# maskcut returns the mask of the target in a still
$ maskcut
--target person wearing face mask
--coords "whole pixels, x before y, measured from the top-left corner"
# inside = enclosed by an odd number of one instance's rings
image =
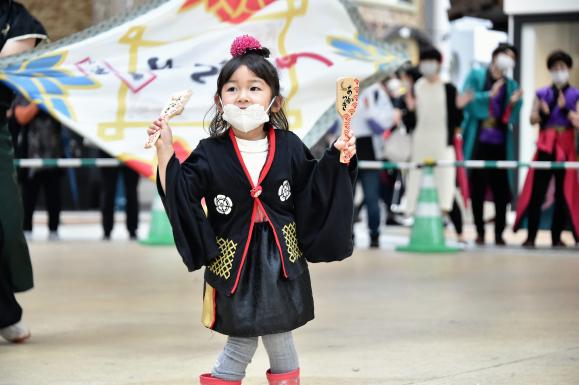
[[[423,76],[416,83],[414,87],[414,101],[408,106],[410,113],[415,115],[416,121],[416,126],[413,133],[411,162],[423,162],[427,160],[438,161],[442,160],[451,161],[456,160],[453,146],[455,133],[460,131],[459,127],[462,117],[461,108],[473,98],[471,93],[459,95],[453,84],[442,81],[439,75],[442,59],[441,53],[435,48],[431,47],[421,51],[419,69]],[[464,242],[462,234],[462,215],[455,199],[456,189],[456,169],[449,167],[434,169],[440,209],[449,216],[456,230],[459,242]],[[407,211],[410,215],[414,213],[420,188],[421,170],[414,169],[409,172],[407,188]]]
[[[270,367],[265,374],[269,385],[300,384],[300,370],[297,353],[291,331],[314,319],[314,306],[308,262],[336,261],[351,256],[353,249],[353,191],[357,170],[355,136],[343,133],[317,161],[299,138],[291,131],[284,110],[277,70],[268,59],[270,51],[255,38],[245,35],[235,39],[230,50],[232,57],[221,69],[214,98],[216,112],[209,126],[210,137],[203,140],[182,164],[177,160],[173,146],[171,128],[162,120],[155,120],[148,129],[149,136],[161,130],[156,146],[159,161],[157,187],[171,223],[178,251],[190,272],[205,267],[204,298],[202,321],[207,328],[229,336],[211,372],[199,376],[200,385],[240,385],[261,339],[270,359]],[[351,157],[349,163],[340,163],[340,151],[346,151]],[[204,197],[208,214],[203,212],[200,202]]]
[[[389,99],[393,108],[392,121],[392,125],[383,133],[384,141],[384,149],[383,160],[396,162],[407,161],[410,159],[405,155],[410,153],[410,145],[405,146],[398,138],[410,138],[405,117],[407,110],[403,94],[409,87],[402,82],[398,74],[384,82]],[[403,189],[402,174],[399,169],[382,170],[380,177],[381,181],[381,195],[386,207],[386,225],[402,225],[393,211],[393,205],[399,205]]]
[[[540,129],[537,144],[537,149],[533,160],[540,161],[576,161],[576,154],[575,129],[579,126],[570,119],[579,112],[579,90],[569,84],[569,74],[573,64],[571,56],[565,52],[558,50],[550,54],[547,59],[547,66],[552,80],[552,84],[537,90],[530,118],[531,124],[539,124]],[[576,239],[579,232],[579,184],[576,170],[568,169],[529,169],[525,183],[519,201],[514,228],[515,232],[521,227],[522,219],[527,216],[528,222],[528,235],[523,247],[534,247],[541,216],[541,210],[551,178],[555,177],[555,192],[554,209],[551,230],[552,246],[565,246],[561,240],[561,234],[569,216]]]
[[[517,121],[522,100],[522,92],[517,82],[511,78],[517,55],[516,47],[502,43],[492,52],[492,61],[488,69],[473,69],[466,78],[463,90],[473,92],[473,99],[464,107],[464,118],[462,123],[465,160],[483,160],[496,161],[508,159],[514,161],[514,150],[512,126]],[[512,197],[514,174],[503,169],[470,169],[469,177],[473,215],[477,233],[476,245],[485,245],[485,224],[483,218],[483,204],[488,192],[492,193],[495,209],[495,244],[499,246],[506,245],[502,235],[506,224],[506,215],[507,205]]]
[[[360,91],[358,108],[351,121],[352,130],[357,134],[357,153],[358,159],[371,161],[382,160],[384,151],[384,139],[383,135],[386,130],[390,129],[393,123],[393,107],[384,86],[378,82]],[[381,170],[364,169],[359,171],[358,179],[361,183],[367,215],[367,224],[370,240],[370,248],[379,248],[380,224],[380,214]]]

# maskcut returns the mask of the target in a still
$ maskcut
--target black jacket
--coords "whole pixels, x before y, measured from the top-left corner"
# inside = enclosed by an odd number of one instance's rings
[[[268,128],[269,147],[268,156],[259,178],[259,186],[254,186],[244,165],[231,130],[221,136],[202,140],[181,166],[175,156],[170,160],[166,172],[166,192],[157,181],[158,190],[171,222],[177,249],[190,272],[206,265],[205,280],[222,293],[231,294],[235,292],[244,264],[258,206],[263,208],[275,233],[276,243],[282,257],[283,276],[288,279],[296,279],[305,268],[307,262],[327,262],[341,260],[351,255],[353,250],[352,230],[353,224],[353,188],[357,171],[356,158],[347,166],[339,162],[339,153],[332,145],[318,162],[297,136],[291,132]],[[204,196],[208,212],[206,216],[200,203]]]

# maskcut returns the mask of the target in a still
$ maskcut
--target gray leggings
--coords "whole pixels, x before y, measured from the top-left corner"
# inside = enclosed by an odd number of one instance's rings
[[[223,350],[219,356],[212,370],[212,376],[229,381],[241,381],[245,376],[245,370],[253,357],[258,345],[258,337],[231,337],[230,335]],[[282,333],[262,336],[262,341],[269,357],[271,373],[277,374],[290,372],[299,368],[297,353],[295,349],[291,332]]]

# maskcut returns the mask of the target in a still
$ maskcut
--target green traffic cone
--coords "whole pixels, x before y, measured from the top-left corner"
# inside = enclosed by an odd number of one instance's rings
[[[396,250],[406,252],[454,252],[459,250],[459,248],[446,246],[444,237],[444,233],[442,217],[438,201],[438,196],[434,179],[432,166],[425,166],[423,170],[419,195],[415,213],[415,217],[411,232],[410,243],[405,246],[397,247]]]
[[[141,243],[148,245],[174,245],[174,240],[170,223],[161,200],[157,195],[153,202],[149,232],[147,239],[141,241]]]

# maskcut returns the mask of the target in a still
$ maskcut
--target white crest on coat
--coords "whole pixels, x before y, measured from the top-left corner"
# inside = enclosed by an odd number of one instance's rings
[[[281,201],[286,201],[291,195],[291,187],[288,180],[284,180],[281,186],[279,187],[278,194]]]
[[[219,194],[221,195],[217,195],[214,199],[214,203],[217,211],[221,214],[228,215],[231,211],[233,205],[232,201],[229,197]]]

